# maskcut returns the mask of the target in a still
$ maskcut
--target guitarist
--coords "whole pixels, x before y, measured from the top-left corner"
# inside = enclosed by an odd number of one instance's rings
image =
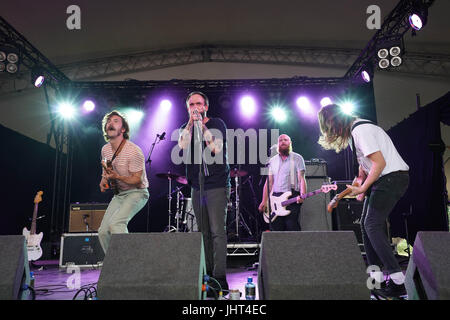
[[[117,233],[128,233],[127,225],[137,212],[142,209],[148,200],[149,196],[148,191],[148,182],[145,169],[145,159],[142,151],[139,147],[129,140],[129,126],[123,115],[117,111],[112,111],[104,116],[102,123],[104,138],[108,143],[104,145],[101,151],[102,159],[106,159],[110,166],[104,164],[102,176],[100,183],[100,189],[102,193],[114,185],[117,191],[109,204],[102,221],[98,233],[100,242],[105,253],[107,252],[111,235]]]
[[[296,196],[305,194],[307,189],[305,177],[305,165],[303,157],[299,154],[292,151],[292,141],[288,135],[283,134],[278,137],[278,154],[271,158],[269,162],[269,175],[263,189],[263,198],[258,210],[262,212],[266,209],[268,198],[268,185],[274,196],[279,195],[287,191],[294,191],[292,196]],[[300,210],[303,199],[299,198],[297,202],[285,208],[292,212],[286,216],[278,216],[274,221],[270,223],[271,231],[301,231],[300,220]]]
[[[318,143],[325,149],[333,149],[338,153],[350,144],[354,154],[355,172],[359,173],[352,186],[346,185],[351,191],[350,196],[356,196],[361,201],[365,192],[367,194],[361,218],[361,224],[364,246],[369,265],[376,265],[381,269],[382,265],[389,276],[390,280],[386,284],[380,275],[370,275],[380,277],[376,280],[383,283],[378,293],[388,297],[398,297],[406,294],[404,283],[405,278],[390,246],[386,233],[386,221],[394,207],[409,186],[409,167],[399,154],[390,138],[383,129],[371,122],[343,113],[338,105],[332,105],[322,107],[318,114],[318,118],[321,134]]]

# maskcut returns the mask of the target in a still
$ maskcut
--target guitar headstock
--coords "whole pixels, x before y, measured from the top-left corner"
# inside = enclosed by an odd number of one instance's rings
[[[34,199],[34,203],[37,204],[42,201],[42,197],[43,191],[39,191],[39,193],[38,191]]]
[[[321,186],[321,190],[323,193],[327,193],[332,190],[337,190],[337,184],[329,184],[327,185],[323,185]]]

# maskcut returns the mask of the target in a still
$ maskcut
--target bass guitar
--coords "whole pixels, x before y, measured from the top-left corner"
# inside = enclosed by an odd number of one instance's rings
[[[38,208],[38,204],[42,201],[42,197],[43,191],[38,191],[34,199],[34,207],[31,226],[31,230],[29,230],[25,227],[23,230],[22,234],[25,236],[27,243],[28,261],[35,261],[39,259],[42,255],[42,249],[40,244],[43,237],[43,233],[36,234],[36,224]]]
[[[321,193],[327,193],[332,190],[337,190],[337,184],[329,184],[327,185],[322,185],[321,188],[303,195],[292,197],[292,192],[288,191],[278,196],[273,195],[273,191],[270,195],[270,206],[271,210],[266,210],[263,215],[264,219],[266,223],[273,222],[277,216],[286,216],[290,214],[290,210],[287,210],[286,207],[292,204],[297,202],[300,198],[305,199]]]

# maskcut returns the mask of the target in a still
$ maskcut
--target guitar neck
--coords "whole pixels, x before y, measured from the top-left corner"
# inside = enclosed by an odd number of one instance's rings
[[[38,203],[35,203],[34,208],[32,220],[30,234],[36,234],[36,223],[38,207]]]
[[[317,190],[307,193],[303,195],[299,196],[300,197],[303,199],[305,199],[318,194],[322,192],[322,190],[321,189],[317,189]],[[299,197],[296,197],[292,198],[283,202],[282,203],[283,206],[286,206],[294,203],[297,202],[297,198]]]

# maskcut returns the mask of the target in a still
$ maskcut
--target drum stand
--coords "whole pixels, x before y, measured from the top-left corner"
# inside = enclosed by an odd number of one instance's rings
[[[171,226],[171,210],[172,192],[172,179],[169,175],[168,179],[169,183],[168,182],[169,187],[168,192],[168,223],[167,232],[170,232],[177,231],[177,229],[175,227]],[[169,174],[170,176],[170,171]]]
[[[245,222],[245,221],[242,216],[242,220],[240,220],[240,210],[239,205],[240,201],[239,196],[239,177],[237,174],[235,177],[235,215],[236,233],[236,237],[239,241],[239,224],[240,224],[244,227],[245,227],[250,236],[253,236],[251,231],[250,229]]]

